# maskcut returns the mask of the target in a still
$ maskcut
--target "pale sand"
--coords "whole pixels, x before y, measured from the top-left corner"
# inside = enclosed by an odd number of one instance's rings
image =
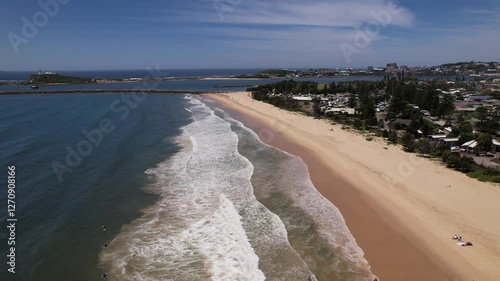
[[[373,271],[384,281],[393,280],[476,280],[500,280],[500,188],[498,184],[483,183],[447,168],[438,162],[403,152],[399,146],[388,145],[381,140],[369,142],[363,136],[342,130],[340,126],[276,108],[271,105],[253,100],[247,92],[215,94],[209,96],[225,105],[261,122],[268,128],[257,133],[263,138],[269,139],[273,134],[282,136],[288,141],[305,149],[310,155],[309,163],[305,160],[311,170],[315,161],[329,169],[334,178],[340,175],[354,191],[350,193],[359,195],[349,197],[352,202],[342,202],[331,186],[324,185],[317,190],[339,207],[351,231],[364,251]],[[474,243],[474,247],[460,247],[451,238],[455,233]],[[428,267],[434,277],[419,278]],[[314,181],[315,173],[311,171],[314,184],[322,180]],[[434,269],[439,266],[441,273]],[[443,278],[443,271],[448,277]]]

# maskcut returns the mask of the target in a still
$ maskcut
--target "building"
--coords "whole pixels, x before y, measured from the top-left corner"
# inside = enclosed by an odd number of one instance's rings
[[[478,143],[476,140],[472,140],[472,141],[467,142],[461,145],[461,147],[462,151],[473,152]]]
[[[333,108],[326,111],[325,112],[325,113],[332,112],[334,114],[343,114],[345,113],[349,115],[353,115],[357,113],[356,112],[355,108]]]
[[[411,119],[396,119],[396,120],[390,123],[390,124],[400,128],[402,129],[403,128],[409,127],[411,123]]]
[[[438,135],[430,135],[429,138],[434,141],[439,141],[446,138],[448,136],[444,134],[440,134]]]
[[[385,72],[391,74],[396,74],[398,72],[398,68],[397,63],[389,63],[388,62],[387,67]]]
[[[484,96],[478,95],[474,95],[476,96],[470,96],[465,99],[466,101],[475,102],[481,102],[486,101],[492,98],[492,96],[488,96],[482,95]]]
[[[493,151],[496,152],[500,152],[500,141],[493,139],[492,143],[493,145]]]
[[[445,145],[449,147],[457,146],[459,143],[459,139],[457,138],[445,138],[440,141]]]
[[[301,111],[312,113],[313,111],[313,106],[312,97],[293,97],[293,98],[297,103],[299,106]]]

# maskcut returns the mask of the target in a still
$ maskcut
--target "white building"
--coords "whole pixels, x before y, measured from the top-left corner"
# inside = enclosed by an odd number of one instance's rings
[[[473,152],[475,148],[478,144],[479,143],[475,140],[473,140],[468,142],[467,142],[461,145],[461,149],[464,151],[471,152]]]

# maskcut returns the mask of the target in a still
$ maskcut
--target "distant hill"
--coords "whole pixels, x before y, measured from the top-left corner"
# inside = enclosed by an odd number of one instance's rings
[[[256,74],[255,76],[260,77],[268,78],[273,77],[286,77],[291,74],[293,74],[296,72],[292,70],[280,69],[266,69],[268,70],[264,70],[257,73]]]
[[[41,84],[62,83],[67,83],[71,84],[82,83],[95,83],[95,80],[91,78],[85,78],[66,76],[58,74],[34,74],[30,76],[30,83],[35,84]]]
[[[499,67],[500,63],[498,62],[477,62],[472,61],[468,62],[460,62],[443,64],[437,67],[446,68],[451,68],[463,70],[474,70],[478,72],[483,71],[485,71],[489,69],[495,69]]]

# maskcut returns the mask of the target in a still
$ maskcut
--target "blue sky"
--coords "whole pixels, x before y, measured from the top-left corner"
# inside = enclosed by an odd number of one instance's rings
[[[352,67],[381,66],[393,61],[401,65],[420,66],[467,60],[500,61],[500,0],[467,1],[463,0],[402,0],[398,1],[380,0],[251,0],[190,0],[176,1],[142,0],[101,1],[93,0],[6,0],[0,3],[0,70],[82,70],[105,69],[142,69],[148,66],[160,65],[162,69],[191,68],[259,68],[276,67],[291,68],[314,67]],[[27,25],[23,18],[36,28],[37,32],[22,27]],[[46,12],[39,3],[52,3]]]

